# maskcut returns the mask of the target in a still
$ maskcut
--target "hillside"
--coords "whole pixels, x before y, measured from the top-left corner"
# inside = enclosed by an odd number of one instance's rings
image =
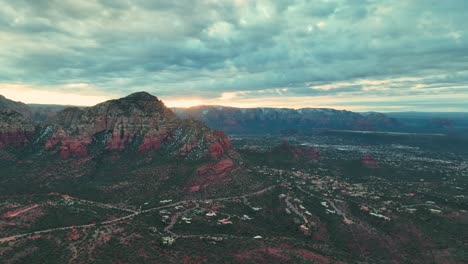
[[[171,194],[182,196],[201,195],[209,196],[221,189],[226,189],[227,182],[233,192],[246,177],[237,177],[240,169],[241,158],[232,148],[229,138],[222,132],[212,130],[200,122],[193,120],[181,120],[157,98],[147,93],[141,92],[86,108],[68,107],[46,122],[36,123],[12,110],[4,110],[0,116],[0,145],[4,158],[1,162],[5,164],[1,169],[0,188],[2,193],[65,191],[102,200],[114,199],[138,202],[154,199]]]

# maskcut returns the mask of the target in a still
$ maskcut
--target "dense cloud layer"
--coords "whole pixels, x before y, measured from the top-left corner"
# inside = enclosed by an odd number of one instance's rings
[[[468,43],[466,22],[468,10],[468,1],[462,0],[437,1],[433,0],[396,1],[390,0],[275,0],[267,1],[225,0],[181,1],[123,0],[78,1],[70,0],[0,0],[0,86],[15,84],[40,89],[115,97],[139,90],[145,90],[168,100],[187,97],[198,98],[200,102],[237,103],[245,102],[253,107],[260,97],[264,105],[273,104],[282,98],[295,99],[294,103],[282,106],[300,107],[313,106],[320,100],[320,106],[358,106],[362,108],[418,110],[431,109],[444,110],[463,110],[463,100],[468,99]]]

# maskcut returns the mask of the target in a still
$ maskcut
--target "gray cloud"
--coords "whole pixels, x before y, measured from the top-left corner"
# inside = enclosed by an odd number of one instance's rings
[[[19,83],[53,89],[66,89],[64,85],[72,83],[88,83],[101,93],[121,95],[140,90],[146,90],[160,96],[201,96],[207,98],[221,97],[222,92],[251,91],[243,95],[261,96],[263,90],[288,89],[284,94],[272,92],[270,96],[321,96],[325,95],[382,96],[421,95],[439,93],[448,94],[467,93],[468,75],[466,71],[468,55],[468,31],[465,26],[468,3],[464,0],[437,1],[433,0],[400,1],[348,0],[309,1],[303,0],[248,1],[244,0],[222,1],[218,0],[190,1],[111,0],[90,1],[0,0],[0,83]],[[369,87],[359,84],[360,80],[396,80]],[[313,87],[336,83],[349,83],[322,91]]]

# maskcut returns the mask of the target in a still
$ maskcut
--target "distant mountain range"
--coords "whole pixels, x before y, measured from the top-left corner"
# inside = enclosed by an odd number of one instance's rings
[[[313,129],[339,129],[362,130],[395,130],[400,127],[400,123],[395,119],[379,113],[371,113],[364,115],[355,112],[318,108],[306,108],[297,110],[281,108],[239,108],[216,106],[199,106],[201,107],[183,108],[177,108],[173,111],[183,118],[193,118],[205,122],[208,126],[234,134],[241,134],[248,133],[261,134],[265,133],[269,134],[295,130],[300,131],[307,131]]]
[[[353,130],[433,133],[447,133],[460,134],[468,131],[468,113],[446,113],[412,112],[381,113],[371,112],[361,113],[323,108],[306,108],[300,109],[274,108],[239,108],[220,106],[199,106],[188,108],[172,108],[173,112],[183,119],[191,118],[203,122],[213,129],[221,130],[229,134],[298,134],[309,133],[314,130],[319,129]],[[16,111],[36,122],[48,122],[59,112],[70,106],[54,105],[26,104],[9,100],[4,97],[0,97],[0,109],[11,109]]]
[[[441,133],[462,133],[468,131],[468,114],[459,113],[456,119],[446,118],[446,113],[421,114],[417,119],[415,115],[397,114],[398,113],[386,114],[373,112],[359,113],[341,110],[318,108],[291,109],[279,108],[238,108],[218,106],[200,106],[188,108],[177,108],[173,109],[176,114],[183,118],[193,118],[204,122],[212,128],[222,130],[229,134],[274,134],[281,133],[286,134],[309,133],[314,130],[319,129],[352,130],[406,132]]]

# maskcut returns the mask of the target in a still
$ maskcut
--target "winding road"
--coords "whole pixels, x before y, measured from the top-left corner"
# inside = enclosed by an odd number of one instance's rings
[[[117,209],[129,212],[133,212],[131,214],[118,218],[111,220],[103,221],[98,223],[94,223],[81,225],[74,225],[63,227],[52,228],[5,237],[0,238],[0,243],[12,241],[30,236],[51,233],[58,231],[63,231],[70,230],[78,228],[89,228],[97,226],[110,225],[118,223],[123,221],[132,219],[141,214],[149,213],[158,210],[183,204],[194,203],[198,206],[198,203],[210,201],[223,201],[235,199],[242,199],[246,197],[258,195],[262,194],[269,191],[278,186],[279,185],[274,185],[264,189],[251,193],[243,195],[237,196],[218,198],[202,200],[186,200],[164,205],[144,210],[138,211],[113,205],[111,204],[107,204],[74,198],[70,199],[75,199],[80,201],[84,201],[87,203],[96,205],[102,207]],[[164,230],[177,237],[179,236],[175,234],[171,230],[178,218],[186,211],[178,213],[172,217],[171,222]],[[195,209],[196,208],[187,209],[186,212]]]

